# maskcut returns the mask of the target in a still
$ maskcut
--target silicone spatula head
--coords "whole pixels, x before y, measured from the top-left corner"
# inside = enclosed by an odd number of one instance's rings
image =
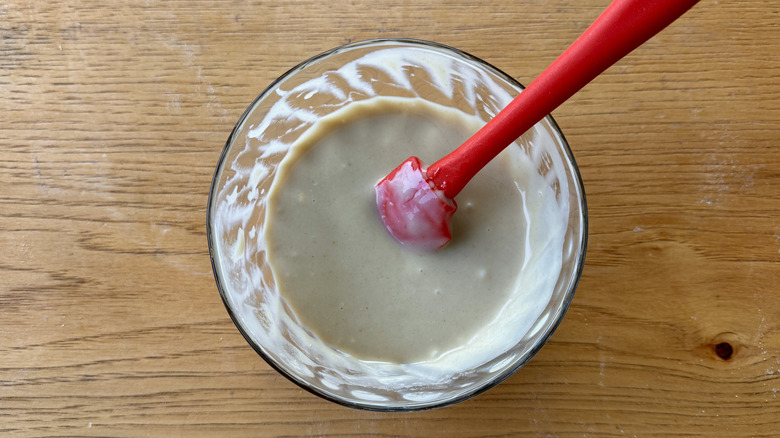
[[[393,237],[404,246],[414,250],[435,251],[447,244],[451,238],[451,219],[458,206],[454,201],[445,197],[441,191],[437,190],[429,180],[420,160],[415,157],[410,157],[377,184],[375,188],[377,207],[384,226]]]

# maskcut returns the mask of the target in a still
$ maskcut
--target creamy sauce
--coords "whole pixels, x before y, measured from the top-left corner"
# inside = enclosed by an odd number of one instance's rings
[[[366,103],[354,104],[319,123],[292,147],[280,166],[269,194],[265,233],[268,256],[278,290],[304,327],[325,344],[363,360],[408,363],[434,360],[465,345],[489,328],[510,300],[522,294],[531,324],[549,299],[549,293],[524,290],[521,273],[530,256],[528,222],[527,179],[537,171],[504,152],[475,177],[457,198],[459,208],[453,219],[453,241],[437,253],[415,253],[398,245],[383,228],[376,210],[373,185],[411,154],[430,164],[462,143],[484,124],[480,119],[414,99],[376,98]]]

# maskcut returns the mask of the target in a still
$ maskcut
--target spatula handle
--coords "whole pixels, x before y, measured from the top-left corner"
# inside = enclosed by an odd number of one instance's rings
[[[615,0],[578,39],[503,110],[476,134],[453,152],[428,167],[427,174],[437,188],[452,200],[473,176],[505,148],[605,70],[673,22],[699,1],[697,0]]]

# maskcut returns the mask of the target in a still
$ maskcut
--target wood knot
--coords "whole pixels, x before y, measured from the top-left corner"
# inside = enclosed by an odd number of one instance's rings
[[[714,344],[714,349],[717,356],[724,360],[729,360],[732,356],[733,352],[733,348],[731,344],[727,342],[721,342],[715,345]]]
[[[739,341],[737,336],[735,333],[725,332],[714,336],[708,344],[709,347],[716,357],[724,361],[728,361],[732,359],[738,351]]]

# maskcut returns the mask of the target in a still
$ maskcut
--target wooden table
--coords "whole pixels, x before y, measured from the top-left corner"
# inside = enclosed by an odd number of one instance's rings
[[[588,196],[590,239],[584,275],[568,315],[543,351],[508,381],[476,398],[449,408],[411,414],[381,414],[344,408],[312,396],[277,374],[254,353],[231,322],[215,287],[205,237],[207,195],[214,168],[228,134],[245,108],[267,84],[301,60],[343,43],[378,37],[415,37],[452,45],[483,58],[527,84],[607,6],[608,0],[494,1],[383,1],[276,2],[196,1],[14,1],[0,5],[0,246],[0,436],[596,436],[777,436],[780,432],[780,68],[780,17],[777,1],[703,1],[671,27],[605,73],[554,113],[576,154]]]

